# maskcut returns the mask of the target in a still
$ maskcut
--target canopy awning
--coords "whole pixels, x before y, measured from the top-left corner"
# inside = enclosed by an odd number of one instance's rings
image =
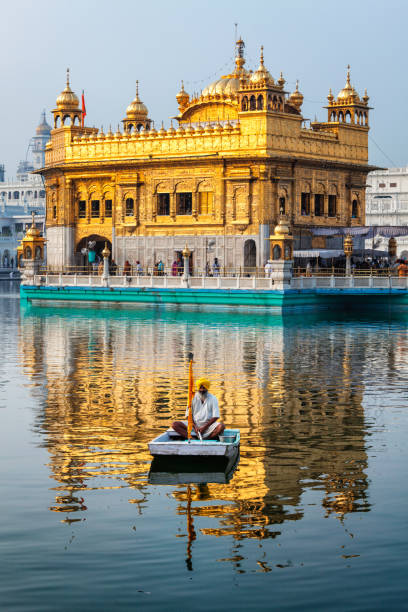
[[[308,250],[295,250],[293,254],[295,258],[315,258],[319,257],[324,258],[329,258],[344,257],[344,251],[339,249],[310,249]]]
[[[329,227],[325,228],[319,227],[310,229],[313,236],[328,236],[343,235],[360,236],[369,239],[378,235],[389,238],[394,237],[404,236],[408,235],[408,227],[400,226],[363,226],[359,227]]]

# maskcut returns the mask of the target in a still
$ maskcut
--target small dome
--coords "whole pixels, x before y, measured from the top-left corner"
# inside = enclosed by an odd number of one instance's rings
[[[79,102],[78,98],[72,90],[71,91],[69,80],[69,69],[67,69],[67,80],[65,89],[61,93],[57,98],[56,103],[58,109],[65,109],[69,110],[70,109],[75,110],[79,107]]]
[[[50,134],[51,128],[46,121],[46,115],[44,110],[42,114],[42,119],[39,125],[37,126],[36,131],[36,135],[39,136],[49,136]]]
[[[139,96],[138,85],[138,81],[136,81],[136,94],[135,98],[127,108],[126,111],[128,118],[146,118],[148,114],[148,110],[144,103],[140,100]]]
[[[250,79],[250,83],[256,85],[265,82],[268,84],[274,84],[274,80],[269,72],[264,66],[263,49],[263,45],[261,48],[260,64],[257,70],[251,75]]]
[[[298,81],[296,81],[296,88],[289,98],[289,103],[293,106],[299,110],[303,103],[304,97],[298,88]]]
[[[190,99],[189,95],[185,90],[183,80],[181,83],[181,89],[179,93],[178,93],[176,97],[178,104],[182,107],[186,106]]]
[[[348,98],[353,97],[357,102],[359,99],[359,97],[356,91],[350,82],[350,66],[348,66],[346,85],[345,86],[339,93],[337,97],[338,101],[350,99]]]

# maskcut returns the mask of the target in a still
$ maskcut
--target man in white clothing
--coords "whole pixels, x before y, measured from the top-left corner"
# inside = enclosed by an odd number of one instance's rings
[[[264,267],[265,277],[270,278],[272,277],[273,267],[272,262],[273,264],[272,260],[268,260]]]
[[[192,435],[200,433],[203,439],[215,439],[224,432],[225,426],[219,419],[219,410],[217,398],[209,392],[210,382],[204,378],[200,378],[197,382],[197,391],[192,401],[193,429]],[[188,438],[187,427],[188,420],[183,421],[177,421],[173,422],[172,427],[178,434],[184,438]],[[185,416],[188,417],[188,407]]]

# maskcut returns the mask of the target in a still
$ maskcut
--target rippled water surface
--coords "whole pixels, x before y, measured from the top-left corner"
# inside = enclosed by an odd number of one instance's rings
[[[10,611],[109,610],[271,610],[407,610],[407,451],[408,315],[299,315],[282,318],[257,311],[131,309],[21,306],[13,283],[0,286],[0,475],[1,479],[0,516],[0,609]],[[151,472],[147,442],[184,414],[186,400],[187,354],[193,351],[195,374],[209,376],[226,425],[241,428],[240,462],[233,473],[215,471],[203,476],[185,473]]]

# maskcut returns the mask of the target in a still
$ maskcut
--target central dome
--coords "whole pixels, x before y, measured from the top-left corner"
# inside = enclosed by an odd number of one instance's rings
[[[249,75],[248,71],[244,69],[245,60],[243,55],[244,43],[240,38],[236,44],[237,54],[235,60],[236,67],[233,73],[222,77],[209,85],[201,92],[203,96],[222,94],[229,96],[236,94],[240,87],[240,79],[247,79]]]
[[[202,92],[203,96],[219,94],[232,95],[236,94],[240,87],[240,77],[234,74],[232,75],[224,76],[207,86]]]

